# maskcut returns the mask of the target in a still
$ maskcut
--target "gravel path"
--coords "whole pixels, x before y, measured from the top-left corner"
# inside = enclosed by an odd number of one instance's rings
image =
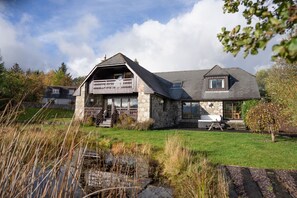
[[[269,198],[297,198],[297,171],[278,170],[264,169],[251,168],[232,166],[224,166],[223,169],[227,178],[229,186],[230,192],[230,197],[253,198],[262,198],[260,197]]]

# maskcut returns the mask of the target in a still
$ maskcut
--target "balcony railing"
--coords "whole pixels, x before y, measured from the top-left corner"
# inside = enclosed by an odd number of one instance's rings
[[[98,114],[102,109],[101,107],[85,107],[84,110],[84,114],[85,118],[92,117],[96,117]],[[131,109],[125,108],[119,108],[115,109],[117,110],[119,114],[127,114],[127,115],[132,117],[137,120],[138,110],[138,108],[129,108]]]
[[[135,89],[135,83],[133,78],[125,78],[123,79],[115,79],[97,80],[93,80],[90,85],[90,93],[97,94],[101,94],[120,93],[133,93]]]

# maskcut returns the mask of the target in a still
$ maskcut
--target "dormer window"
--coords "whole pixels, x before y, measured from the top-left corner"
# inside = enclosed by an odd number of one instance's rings
[[[172,84],[172,88],[175,89],[182,88],[183,83],[181,82],[176,82]]]
[[[215,79],[209,79],[209,89],[225,89],[225,79],[213,78]]]

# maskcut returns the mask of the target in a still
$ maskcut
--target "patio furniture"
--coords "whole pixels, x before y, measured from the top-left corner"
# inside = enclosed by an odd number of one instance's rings
[[[219,128],[223,131],[221,124],[222,122],[221,123],[222,117],[219,115],[201,115],[201,119],[198,120],[198,128],[208,128],[208,130],[210,130],[217,127],[218,128]]]
[[[208,130],[210,131],[211,129],[216,128],[214,127],[220,128],[221,131],[223,131],[223,129],[221,125],[221,121],[212,121],[212,123],[209,128]]]

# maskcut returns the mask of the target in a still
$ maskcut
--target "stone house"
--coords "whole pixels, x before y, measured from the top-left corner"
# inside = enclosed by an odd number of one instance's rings
[[[152,73],[144,68],[121,53],[119,53],[103,61],[95,66],[75,92],[76,99],[75,118],[81,120],[89,116],[95,116],[104,111],[106,112],[106,117],[110,117],[114,113],[116,108],[118,113],[125,113],[135,118],[139,122],[143,122],[151,118],[155,120],[154,128],[159,128],[170,127],[178,125],[192,125],[197,127],[197,122],[201,115],[220,115],[227,122],[242,122],[240,110],[241,103],[246,100],[255,99],[259,99],[260,97],[257,84],[254,76],[247,72],[239,68],[222,68],[217,65],[209,70],[179,71],[170,72]]]

